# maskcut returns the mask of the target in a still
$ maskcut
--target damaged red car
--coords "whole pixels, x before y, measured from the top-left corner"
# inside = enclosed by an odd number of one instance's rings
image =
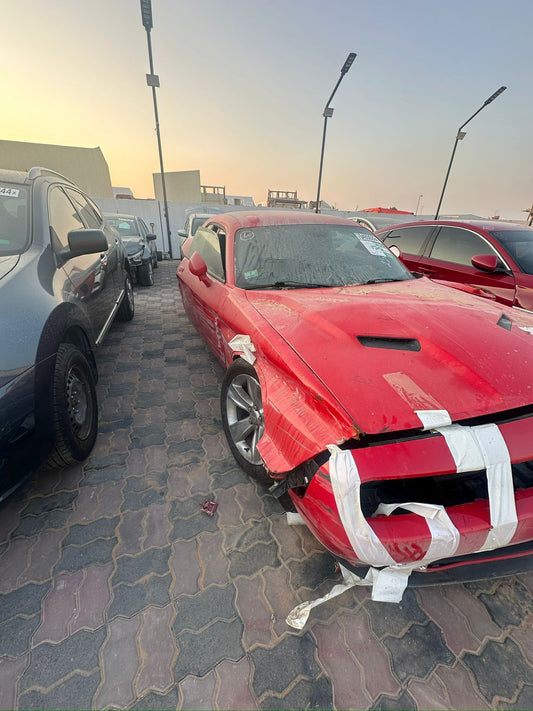
[[[530,315],[412,275],[381,241],[368,230],[350,220],[304,212],[263,210],[216,214],[185,243],[177,274],[185,312],[226,370],[221,393],[222,424],[235,459],[249,475],[269,478],[274,494],[286,496],[314,534],[346,569],[371,578],[375,587],[390,582],[397,598],[408,582],[424,584],[505,574],[528,568],[533,557],[533,319]]]

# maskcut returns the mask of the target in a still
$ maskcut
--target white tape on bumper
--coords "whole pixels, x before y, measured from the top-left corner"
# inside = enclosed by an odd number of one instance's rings
[[[256,357],[254,354],[255,350],[255,347],[249,335],[237,334],[228,343],[234,352],[238,352],[242,353],[242,357],[252,365],[255,363]]]

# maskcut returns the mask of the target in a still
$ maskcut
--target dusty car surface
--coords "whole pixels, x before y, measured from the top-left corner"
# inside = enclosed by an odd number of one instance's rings
[[[105,213],[105,220],[118,231],[126,250],[132,274],[136,276],[136,281],[142,286],[152,286],[154,282],[152,270],[158,267],[156,244],[156,235],[150,232],[143,219],[134,215],[115,213]]]
[[[419,272],[433,279],[471,286],[478,290],[478,294],[505,304],[533,312],[533,229],[519,224],[489,220],[456,221],[448,220],[435,220],[407,224],[403,223],[377,230],[376,234],[390,247],[395,246],[400,250],[401,259],[412,272]]]
[[[44,168],[36,167],[27,172],[0,170],[0,499],[9,494],[44,462],[57,467],[85,459],[93,447],[98,429],[98,409],[95,384],[97,379],[95,349],[102,341],[114,318],[128,321],[134,316],[134,302],[128,263],[121,241],[104,220],[96,205],[68,179]]]
[[[221,407],[224,430],[235,458],[248,473],[276,480],[278,493],[285,492],[317,538],[349,569],[371,572],[376,580],[392,579],[396,596],[412,577],[427,582],[487,575],[487,565],[503,572],[511,565],[524,565],[533,548],[533,319],[528,315],[411,275],[377,237],[352,221],[308,213],[266,211],[229,213],[212,217],[184,246],[184,257],[176,270],[183,303],[189,317],[227,371],[222,386]]]

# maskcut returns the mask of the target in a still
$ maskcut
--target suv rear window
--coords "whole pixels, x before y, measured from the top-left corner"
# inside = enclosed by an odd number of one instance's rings
[[[19,254],[25,250],[29,241],[29,231],[28,226],[29,222],[28,197],[29,193],[28,188],[19,184],[0,183],[0,256],[7,255]]]

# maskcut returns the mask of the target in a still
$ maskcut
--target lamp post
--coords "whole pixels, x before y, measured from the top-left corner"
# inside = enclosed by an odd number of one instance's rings
[[[151,87],[153,99],[156,128],[162,185],[165,218],[166,222],[169,256],[173,259],[171,239],[171,233],[169,219],[163,159],[156,94],[156,87],[160,87],[159,80],[159,76],[154,73],[152,51],[151,41],[152,15],[151,0],[140,0],[141,9],[142,23],[146,31],[147,37],[150,73],[146,75],[147,85]]]
[[[498,90],[487,99],[482,106],[459,127],[456,137],[450,160],[445,179],[440,198],[434,220],[438,218],[443,198],[453,161],[458,142],[464,138],[466,133],[461,130],[484,108],[498,97],[502,93],[506,90],[507,86],[501,86]]]
[[[333,114],[333,108],[330,108],[330,104],[344,76],[349,70],[357,55],[352,52],[348,56],[341,70],[340,76],[326,105],[323,113],[324,121],[320,163],[318,181],[317,195],[315,212],[319,213],[321,183],[323,163],[327,125],[327,121]]]

